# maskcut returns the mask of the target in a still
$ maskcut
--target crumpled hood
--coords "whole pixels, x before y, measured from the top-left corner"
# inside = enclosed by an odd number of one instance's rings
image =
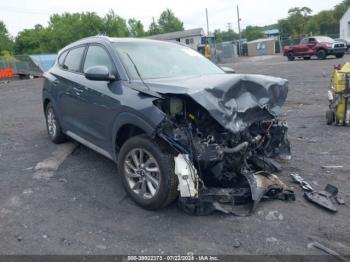
[[[177,94],[186,95],[190,97],[208,111],[211,116],[220,124],[227,129],[235,133],[242,131],[255,122],[274,117],[279,114],[288,94],[288,81],[284,79],[261,75],[233,74],[218,74],[211,75],[181,78],[172,78],[152,80],[148,80],[147,83],[151,90],[163,94]]]

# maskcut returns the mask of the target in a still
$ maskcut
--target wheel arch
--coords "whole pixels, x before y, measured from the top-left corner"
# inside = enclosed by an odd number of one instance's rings
[[[49,98],[44,98],[43,105],[43,109],[45,113],[46,111],[47,106],[51,101],[51,99]]]
[[[114,156],[117,161],[118,154],[120,150],[125,141],[134,136],[140,135],[141,134],[145,134],[151,137],[155,137],[156,126],[157,125],[153,126],[137,115],[129,112],[124,112],[119,115],[115,121],[112,129],[114,150]]]
[[[325,51],[326,53],[327,54],[328,54],[327,49],[323,47],[319,47],[316,51],[316,56],[318,52],[321,51]]]

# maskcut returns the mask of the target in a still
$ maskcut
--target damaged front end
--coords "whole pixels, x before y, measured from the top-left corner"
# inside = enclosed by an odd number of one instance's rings
[[[287,96],[287,80],[258,76],[237,75],[231,83],[224,83],[213,88],[208,88],[186,94],[165,94],[163,99],[155,100],[154,104],[164,112],[166,116],[157,129],[157,135],[168,143],[174,150],[175,173],[178,177],[180,194],[179,205],[185,212],[197,215],[205,215],[217,211],[239,215],[246,215],[253,211],[261,200],[266,198],[288,200],[294,200],[294,193],[276,176],[271,174],[282,170],[276,159],[291,159],[290,145],[287,136],[287,124],[277,118],[278,113]],[[248,203],[252,204],[249,212],[241,212],[239,208]]]

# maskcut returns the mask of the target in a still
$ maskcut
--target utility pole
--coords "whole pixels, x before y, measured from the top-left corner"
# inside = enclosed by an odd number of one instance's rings
[[[206,10],[206,16],[207,30],[207,36],[209,36],[209,26],[208,15],[208,11],[206,7],[205,12]]]
[[[227,23],[228,29],[228,31],[231,31],[232,29],[232,23],[228,22],[230,23]]]
[[[238,26],[239,38],[239,42],[238,55],[241,55],[241,28],[240,24],[241,20],[239,11],[239,7],[237,4],[237,18]]]

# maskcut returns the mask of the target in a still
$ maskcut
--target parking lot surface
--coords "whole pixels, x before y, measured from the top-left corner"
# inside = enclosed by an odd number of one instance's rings
[[[279,175],[285,183],[296,188],[296,202],[269,201],[261,203],[255,213],[248,217],[239,217],[217,214],[206,217],[194,217],[185,214],[178,209],[176,203],[165,209],[153,212],[141,209],[126,196],[114,163],[84,146],[68,144],[58,146],[51,143],[46,133],[41,98],[42,79],[16,81],[6,84],[0,84],[0,222],[0,254],[193,254],[324,254],[320,250],[307,246],[311,242],[319,242],[342,254],[350,255],[350,146],[350,128],[325,125],[325,112],[328,108],[327,93],[333,65],[347,61],[350,56],[338,59],[287,62],[282,56],[254,58],[244,58],[231,65],[239,73],[250,73],[271,75],[289,79],[289,94],[283,115],[289,124],[289,136],[292,146],[293,160],[283,163],[283,172]],[[291,182],[290,173],[298,173],[317,190],[322,190],[329,183],[337,186],[347,205],[338,207],[337,214],[332,214],[306,201],[300,188]],[[340,168],[326,169],[322,166],[344,166]]]

